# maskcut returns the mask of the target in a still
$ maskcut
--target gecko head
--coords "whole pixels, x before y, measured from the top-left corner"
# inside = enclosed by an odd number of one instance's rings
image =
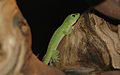
[[[80,15],[79,13],[73,13],[75,14],[71,14],[70,17],[78,19]]]
[[[77,23],[75,22],[79,19],[80,15],[79,13],[75,13],[70,15],[66,18],[67,23],[68,23],[72,25],[75,23]]]
[[[81,16],[80,15],[79,13],[75,13],[68,16],[68,17],[72,19],[70,20],[79,20],[77,19]]]

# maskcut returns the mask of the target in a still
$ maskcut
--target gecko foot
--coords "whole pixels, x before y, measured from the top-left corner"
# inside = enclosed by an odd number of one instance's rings
[[[52,60],[50,61],[54,62],[52,63],[59,62],[59,51],[58,50],[54,50],[51,58]]]

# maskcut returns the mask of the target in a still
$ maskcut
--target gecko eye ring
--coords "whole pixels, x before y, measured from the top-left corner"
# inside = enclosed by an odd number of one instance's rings
[[[74,13],[73,15],[70,16],[75,17]]]

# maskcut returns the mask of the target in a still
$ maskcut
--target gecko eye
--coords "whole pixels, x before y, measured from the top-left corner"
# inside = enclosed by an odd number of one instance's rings
[[[73,17],[75,17],[74,13],[72,16]]]

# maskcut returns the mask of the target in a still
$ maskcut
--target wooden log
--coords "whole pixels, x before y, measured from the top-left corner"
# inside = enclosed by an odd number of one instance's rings
[[[104,14],[105,15],[106,15],[115,19],[116,19],[120,20],[120,12],[119,14],[120,10],[120,0],[100,0],[104,2],[99,3],[96,7],[95,5],[95,9]]]
[[[78,21],[73,28],[74,28],[71,34],[67,35],[61,42],[58,48],[60,52],[60,61],[59,63],[55,63],[55,67],[59,68],[59,69],[67,71],[67,72],[73,70],[73,72],[86,75],[94,74],[99,75],[116,75],[120,73],[119,68],[120,70],[120,25],[118,25],[114,26],[114,25],[95,15],[90,13],[84,13]],[[31,47],[32,42],[31,41],[31,34],[30,29],[26,21],[23,17],[18,8],[15,0],[0,0],[0,36],[0,75],[45,75],[43,74],[52,75],[64,75],[64,73],[57,69],[52,67],[47,67],[49,66],[45,65],[40,61],[37,58],[32,52]],[[116,70],[117,68],[117,71],[113,71]]]
[[[66,35],[59,45],[58,49],[60,52],[60,61],[59,63],[55,63],[55,66],[63,70],[68,70],[71,68],[72,70],[77,69],[76,71],[79,70],[80,74],[84,72],[89,72],[86,74],[93,72],[113,71],[117,69],[119,70],[120,68],[120,32],[119,24],[115,25],[108,22],[102,18],[99,17],[94,14],[89,12],[90,13],[85,13],[81,15],[81,17],[78,21],[74,26],[72,30],[72,33],[68,35]],[[115,74],[112,72],[111,72],[111,73]],[[84,70],[83,68],[84,66]]]
[[[19,75],[19,72],[23,64],[24,60],[25,52],[26,54],[27,45],[25,41],[26,40],[22,33],[27,33],[23,30],[26,30],[29,28],[25,29],[24,29],[24,25],[26,28],[26,22],[21,15],[21,14],[18,9],[18,8],[15,3],[15,0],[1,0],[0,3],[0,36],[1,34],[0,39],[0,60],[1,58],[0,64],[1,68],[0,66],[0,74],[3,75],[9,75],[7,74],[14,75]],[[25,24],[20,23],[21,21]]]
[[[49,66],[45,65],[40,61],[37,58],[32,52],[31,47],[31,34],[30,29],[26,21],[23,17],[18,8],[15,0],[0,0],[0,75],[64,75],[64,73],[57,69],[48,67]]]

